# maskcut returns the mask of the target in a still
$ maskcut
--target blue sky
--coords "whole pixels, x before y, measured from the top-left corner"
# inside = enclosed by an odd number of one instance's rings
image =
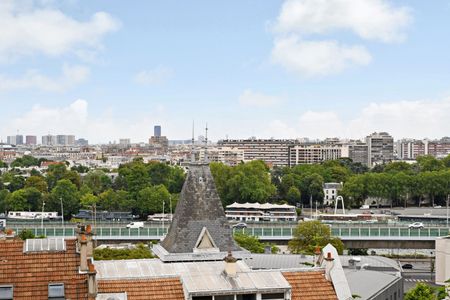
[[[152,135],[153,125],[160,124],[169,139],[190,138],[192,119],[199,134],[207,121],[212,139],[258,137],[295,138],[299,137],[322,138],[327,137],[360,138],[374,131],[388,131],[396,138],[437,138],[450,134],[450,2],[442,0],[433,1],[357,0],[183,1],[107,1],[70,1],[32,0],[14,1],[4,0],[0,5],[0,69],[0,138],[15,134],[74,134],[94,142],[106,142],[128,137],[134,142],[145,141]]]

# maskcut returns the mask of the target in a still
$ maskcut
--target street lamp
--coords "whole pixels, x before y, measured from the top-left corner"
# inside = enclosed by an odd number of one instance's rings
[[[41,222],[41,225],[42,235],[44,231],[43,221],[44,217],[44,213],[45,201],[43,201],[42,206]]]
[[[64,215],[63,204],[62,197],[60,197],[61,211],[61,213],[62,225],[64,231]]]

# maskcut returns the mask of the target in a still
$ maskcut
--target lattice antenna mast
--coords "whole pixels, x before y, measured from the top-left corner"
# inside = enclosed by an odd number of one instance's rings
[[[195,162],[195,153],[194,146],[195,148],[194,143],[194,121],[192,121],[192,139],[191,143],[192,141],[191,148],[191,162]]]
[[[205,141],[204,156],[205,154],[204,161],[207,162],[208,162],[208,155],[207,151],[208,143],[208,126],[206,122],[205,133]]]

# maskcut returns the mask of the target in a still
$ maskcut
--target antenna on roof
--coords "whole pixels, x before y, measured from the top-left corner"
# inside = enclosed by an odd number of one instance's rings
[[[192,122],[192,137],[191,152],[191,162],[195,162],[194,144],[194,119]]]
[[[208,156],[207,152],[208,142],[208,126],[206,122],[205,133],[205,144],[204,155],[205,153],[204,161],[207,162],[208,162]]]

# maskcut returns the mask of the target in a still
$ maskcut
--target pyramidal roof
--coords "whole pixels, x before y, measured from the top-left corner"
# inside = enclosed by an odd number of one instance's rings
[[[235,256],[239,257],[239,253],[243,254],[248,252],[241,249],[234,241],[231,228],[227,220],[210,171],[209,165],[204,162],[194,162],[189,165],[187,177],[182,189],[180,196],[171,225],[165,238],[159,245],[154,246],[153,251],[164,261],[218,260],[223,258],[230,249]]]

